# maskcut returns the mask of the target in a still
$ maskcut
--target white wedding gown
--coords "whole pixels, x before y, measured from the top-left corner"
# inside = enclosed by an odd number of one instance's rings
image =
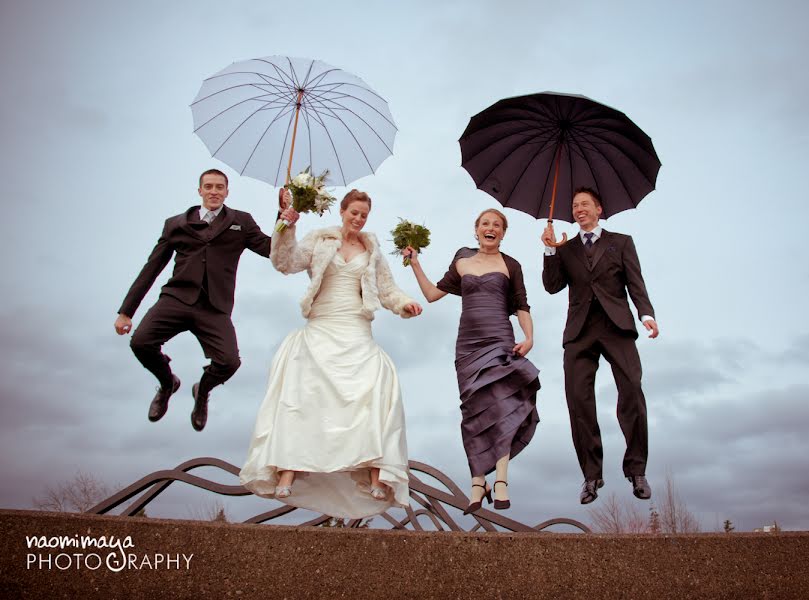
[[[372,338],[370,321],[361,315],[360,279],[368,263],[369,255],[367,251],[346,262],[338,251],[326,270],[306,326],[290,334],[282,343],[273,360],[267,392],[259,411],[246,462],[240,473],[241,484],[259,496],[274,497],[279,470],[298,470],[290,496],[278,501],[338,518],[362,518],[381,513],[393,506],[406,506],[409,500],[405,423],[398,376],[391,360]],[[380,481],[390,486],[386,500],[375,500],[370,494],[370,467],[380,468]]]

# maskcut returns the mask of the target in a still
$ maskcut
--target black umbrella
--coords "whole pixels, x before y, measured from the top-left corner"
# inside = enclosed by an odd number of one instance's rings
[[[576,187],[587,186],[595,189],[602,198],[603,218],[637,206],[641,199],[654,189],[657,174],[661,165],[650,138],[623,113],[582,96],[546,92],[501,100],[471,118],[460,140],[463,167],[470,173],[478,188],[490,194],[503,205],[553,222],[556,195],[564,199],[555,214],[556,218],[573,223],[570,200]]]

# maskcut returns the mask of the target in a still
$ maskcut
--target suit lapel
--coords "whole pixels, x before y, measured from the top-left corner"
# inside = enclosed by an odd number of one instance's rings
[[[217,218],[212,223],[211,239],[215,238],[232,225],[235,219],[235,211],[231,211],[227,207],[223,205],[222,210]]]
[[[186,232],[198,238],[202,239],[202,233],[208,225],[199,219],[199,206],[194,206],[187,210],[183,221],[180,226]]]
[[[595,244],[591,270],[594,269],[605,252],[608,245],[610,236],[609,232],[602,228],[602,232],[598,242]]]

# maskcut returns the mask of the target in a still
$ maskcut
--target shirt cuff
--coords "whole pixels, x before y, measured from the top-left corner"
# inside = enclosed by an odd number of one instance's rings
[[[641,322],[645,322],[650,320],[654,320],[654,317],[653,317],[649,315],[644,315],[640,317]]]
[[[544,253],[545,256],[554,256],[556,253],[556,248],[548,246],[545,246]]]

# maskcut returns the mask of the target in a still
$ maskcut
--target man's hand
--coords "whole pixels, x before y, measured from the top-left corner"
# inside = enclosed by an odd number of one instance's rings
[[[129,333],[132,328],[132,322],[131,318],[126,315],[119,313],[119,314],[115,321],[114,325],[116,333],[120,335],[124,335]]]
[[[544,230],[542,235],[541,240],[546,247],[553,247],[556,240],[554,229],[552,223],[548,223]]]
[[[290,191],[286,188],[279,188],[279,207],[282,212],[292,204],[292,195]]]
[[[418,303],[414,302],[404,306],[405,310],[410,313],[414,316],[417,316],[421,314],[423,309]]]
[[[643,324],[646,329],[651,332],[648,337],[653,339],[659,336],[659,329],[657,324],[654,319],[648,319],[644,321],[643,320]]]

